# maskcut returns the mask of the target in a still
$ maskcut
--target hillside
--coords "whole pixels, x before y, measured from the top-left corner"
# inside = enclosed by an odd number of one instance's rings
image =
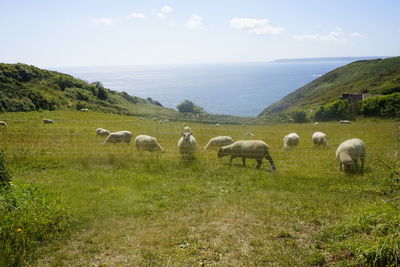
[[[336,69],[324,75],[300,88],[276,102],[267,107],[259,116],[269,112],[278,112],[313,108],[337,99],[345,92],[352,93],[367,92],[373,94],[387,94],[400,91],[400,57],[382,59],[357,61]]]

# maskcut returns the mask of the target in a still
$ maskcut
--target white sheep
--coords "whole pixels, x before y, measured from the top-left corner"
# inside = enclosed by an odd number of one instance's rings
[[[339,145],[336,151],[336,158],[339,162],[341,171],[357,171],[358,169],[362,172],[364,168],[366,153],[366,149],[365,145],[363,141],[357,138],[353,138],[345,141]],[[358,166],[358,161],[360,161],[360,166]]]
[[[347,120],[340,120],[339,123],[342,124],[351,124],[351,121]]]
[[[178,144],[179,152],[182,158],[193,158],[194,156],[194,152],[196,151],[197,143],[196,139],[193,137],[191,132],[182,132],[181,134],[182,136],[178,142]]]
[[[96,128],[96,136],[106,136],[110,135],[110,131],[107,130],[102,128],[98,128],[97,130]]]
[[[254,137],[256,135],[250,132],[245,133],[249,136]]]
[[[300,137],[296,134],[298,133],[291,133],[287,135],[283,138],[284,147],[282,148],[286,149],[290,149],[295,147],[299,144],[300,140]]]
[[[43,123],[48,124],[52,124],[55,122],[53,120],[45,118],[44,120],[43,118]]]
[[[132,133],[129,131],[117,131],[119,132],[114,132],[110,133],[104,143],[104,144],[109,143],[125,143],[130,144],[131,139],[132,137]]]
[[[314,122],[314,125],[319,125],[319,122]]]
[[[0,127],[8,127],[7,123],[4,121],[0,121]]]
[[[191,132],[191,128],[189,126],[185,126],[184,128],[184,132],[190,133]]]
[[[315,147],[323,146],[325,149],[328,145],[328,138],[326,134],[321,132],[314,132],[312,136],[312,140],[314,144]]]
[[[89,109],[87,108],[81,108],[80,111],[83,112],[89,112]]]
[[[144,151],[144,150],[152,152],[155,151],[159,151],[164,152],[164,150],[158,142],[156,138],[151,136],[145,135],[138,135],[135,139],[134,141],[136,149],[140,151]]]
[[[264,157],[270,162],[272,170],[275,172],[276,168],[272,159],[269,152],[269,146],[264,142],[260,140],[240,140],[242,141],[237,141],[232,144],[220,148],[218,152],[218,158],[230,155],[230,164],[234,158],[241,157],[244,167],[245,165],[246,158],[251,158],[256,160],[257,164],[256,169],[260,168],[262,161]]]
[[[204,150],[206,150],[210,148],[220,148],[220,147],[229,145],[233,143],[233,139],[229,136],[219,136],[217,137],[211,138],[207,144],[204,148]]]

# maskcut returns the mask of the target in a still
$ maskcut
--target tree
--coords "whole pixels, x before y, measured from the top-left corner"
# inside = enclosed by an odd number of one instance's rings
[[[108,98],[108,94],[106,90],[102,84],[101,82],[97,81],[92,83],[96,88],[97,86],[98,91],[97,92],[97,98],[101,100],[107,100]]]
[[[304,123],[308,121],[307,117],[306,112],[302,111],[294,111],[292,114],[294,122],[297,123]]]
[[[179,112],[194,112],[195,104],[192,102],[186,99],[187,100],[184,100],[181,104],[177,105],[177,110],[178,108]]]

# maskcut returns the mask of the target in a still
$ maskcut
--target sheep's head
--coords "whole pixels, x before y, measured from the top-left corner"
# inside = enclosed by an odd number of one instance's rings
[[[227,151],[223,148],[225,147],[221,147],[218,151],[218,158],[220,158],[228,155]]]
[[[181,134],[183,138],[184,141],[190,141],[191,132],[182,132]]]

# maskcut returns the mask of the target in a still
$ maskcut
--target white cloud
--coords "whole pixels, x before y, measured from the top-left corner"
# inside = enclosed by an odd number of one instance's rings
[[[280,27],[274,27],[270,26],[267,19],[242,18],[238,18],[234,17],[236,18],[231,19],[230,24],[233,27],[237,29],[243,30],[250,34],[263,35],[269,34],[272,35],[276,35],[281,33],[284,32],[284,28]]]
[[[328,43],[347,44],[351,43],[351,39],[354,38],[359,38],[363,37],[363,35],[359,33],[356,32],[351,34],[347,33],[340,28],[337,27],[332,31],[324,35],[317,34],[313,34],[295,35],[293,37],[294,39],[302,41],[303,40],[313,40]]]
[[[186,22],[184,26],[190,29],[201,29],[203,28],[202,23],[203,18],[196,14],[193,14],[190,19]]]
[[[147,16],[141,13],[136,13],[134,12],[130,14],[129,18],[134,19],[146,19],[147,17]]]
[[[163,6],[160,10],[155,12],[155,16],[156,15],[161,18],[166,18],[168,14],[172,12],[173,10],[174,9],[170,6],[166,5],[167,6]]]
[[[110,26],[116,23],[117,21],[117,20],[109,18],[101,18],[99,19],[92,19],[91,21],[96,24]]]

